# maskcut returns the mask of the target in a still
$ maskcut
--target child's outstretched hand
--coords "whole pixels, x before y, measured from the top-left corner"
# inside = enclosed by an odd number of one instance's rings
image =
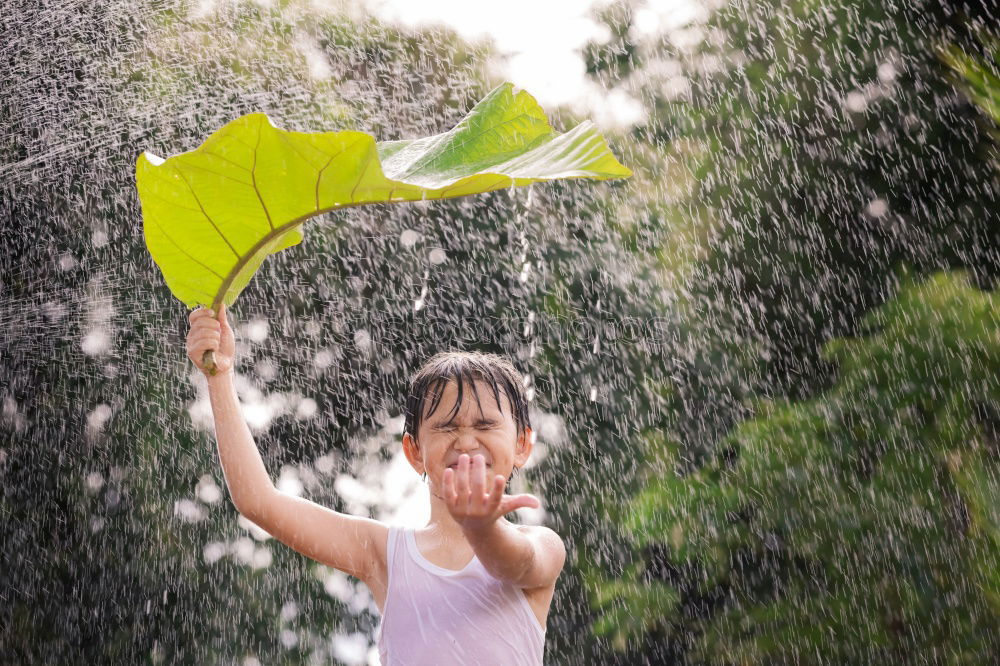
[[[226,307],[223,303],[220,307],[219,319],[214,318],[212,310],[201,306],[189,315],[190,328],[187,338],[187,355],[197,367],[208,377],[212,377],[203,366],[202,361],[205,351],[213,349],[216,368],[215,377],[231,372],[234,366],[235,344],[233,332],[227,320]]]
[[[495,475],[492,479],[490,489],[486,488],[487,481],[484,456],[477,454],[471,462],[468,454],[461,454],[456,470],[445,469],[443,479],[446,504],[452,516],[464,529],[477,530],[489,527],[500,517],[519,508],[540,508],[540,501],[529,493],[513,496],[504,494],[506,479],[501,475]]]

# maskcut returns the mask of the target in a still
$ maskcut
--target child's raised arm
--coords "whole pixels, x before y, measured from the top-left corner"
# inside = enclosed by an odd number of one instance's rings
[[[219,453],[227,486],[235,506],[241,514],[293,549],[315,560],[367,581],[384,567],[384,545],[387,538],[387,526],[374,520],[342,514],[305,499],[282,493],[273,484],[241,412],[233,381],[234,336],[227,320],[226,308],[222,305],[218,321],[213,317],[211,310],[200,308],[191,313],[187,347],[187,355],[207,377]],[[216,375],[209,375],[201,363],[204,352],[209,349],[215,350]]]

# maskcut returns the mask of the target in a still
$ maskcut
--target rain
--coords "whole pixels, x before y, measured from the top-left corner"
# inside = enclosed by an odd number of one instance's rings
[[[562,180],[443,201],[361,206],[323,214],[306,223],[303,242],[268,258],[229,311],[237,346],[234,380],[244,417],[277,490],[348,514],[416,528],[428,523],[428,488],[403,455],[404,405],[412,373],[439,350],[476,350],[502,354],[521,372],[536,440],[532,457],[509,491],[540,497],[541,508],[517,510],[511,521],[553,528],[568,551],[546,621],[545,664],[988,664],[1000,654],[1000,12],[989,2],[933,0],[593,0],[589,2],[421,3],[381,0],[115,0],[97,3],[6,0],[0,17],[0,663],[378,664],[379,609],[363,581],[297,554],[235,510],[219,463],[207,380],[184,355],[189,309],[171,294],[145,246],[135,160],[144,150],[165,157],[194,149],[227,121],[259,111],[290,132],[359,130],[385,141],[430,136],[450,129],[496,85],[508,80],[537,97],[557,131],[593,119],[632,178],[606,181]]]

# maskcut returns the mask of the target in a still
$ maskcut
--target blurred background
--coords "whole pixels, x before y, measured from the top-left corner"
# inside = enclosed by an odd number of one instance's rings
[[[0,663],[376,664],[377,611],[364,584],[299,556],[236,514],[217,459],[205,381],[184,355],[188,310],[169,293],[144,244],[134,162],[144,149],[163,157],[197,148],[210,133],[242,114],[263,110],[277,127],[295,131],[363,130],[384,141],[446,132],[496,84],[509,79],[537,97],[560,132],[591,117],[635,176],[620,182],[565,181],[429,204],[373,205],[320,216],[306,225],[304,242],[268,259],[229,313],[237,332],[237,384],[246,417],[277,487],[342,511],[414,526],[427,519],[426,488],[399,453],[407,379],[433,352],[475,348],[509,355],[524,376],[539,442],[516,491],[537,493],[543,505],[516,518],[556,529],[569,550],[547,623],[547,664],[987,664],[1000,655],[1000,149],[1000,17],[992,3],[936,0],[687,0],[454,2],[255,0],[6,1],[0,23]]]

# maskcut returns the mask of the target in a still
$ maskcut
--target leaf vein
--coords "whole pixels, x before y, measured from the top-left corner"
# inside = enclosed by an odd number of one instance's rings
[[[216,170],[204,166],[188,163],[185,166],[189,168],[208,172],[236,183],[248,187],[252,187],[251,184],[226,175]]]
[[[205,147],[202,151],[206,154],[217,158],[227,162],[235,167],[240,169],[249,173],[251,171],[244,166],[222,155],[209,150]]]
[[[255,175],[257,153],[262,135],[261,122],[258,122],[257,129],[257,142],[253,149],[253,163],[251,169],[251,174],[253,182],[253,187],[272,232],[274,229],[274,225],[256,183],[256,173]]]
[[[317,174],[315,192],[315,207],[318,211],[320,207],[319,198],[319,188],[323,173],[330,165],[334,159],[355,146],[364,141],[364,136],[350,145],[343,148],[339,151],[330,155],[326,164],[321,168],[319,170]]]
[[[213,228],[239,260],[240,255],[205,210],[195,190],[178,166],[175,165],[174,168],[183,181],[184,181],[201,210],[202,215],[206,218]]]
[[[154,225],[156,225],[165,238],[167,238],[180,252],[193,261],[201,266],[220,279],[224,279],[224,277],[189,253],[186,249],[175,241],[167,232],[165,228],[158,220],[155,216],[151,216],[150,218]]]
[[[369,151],[367,160],[364,167],[359,174],[358,180],[352,190],[350,199],[351,203],[356,203],[356,198],[355,198],[357,189],[363,180],[370,166],[373,156],[377,151],[373,149]]]

